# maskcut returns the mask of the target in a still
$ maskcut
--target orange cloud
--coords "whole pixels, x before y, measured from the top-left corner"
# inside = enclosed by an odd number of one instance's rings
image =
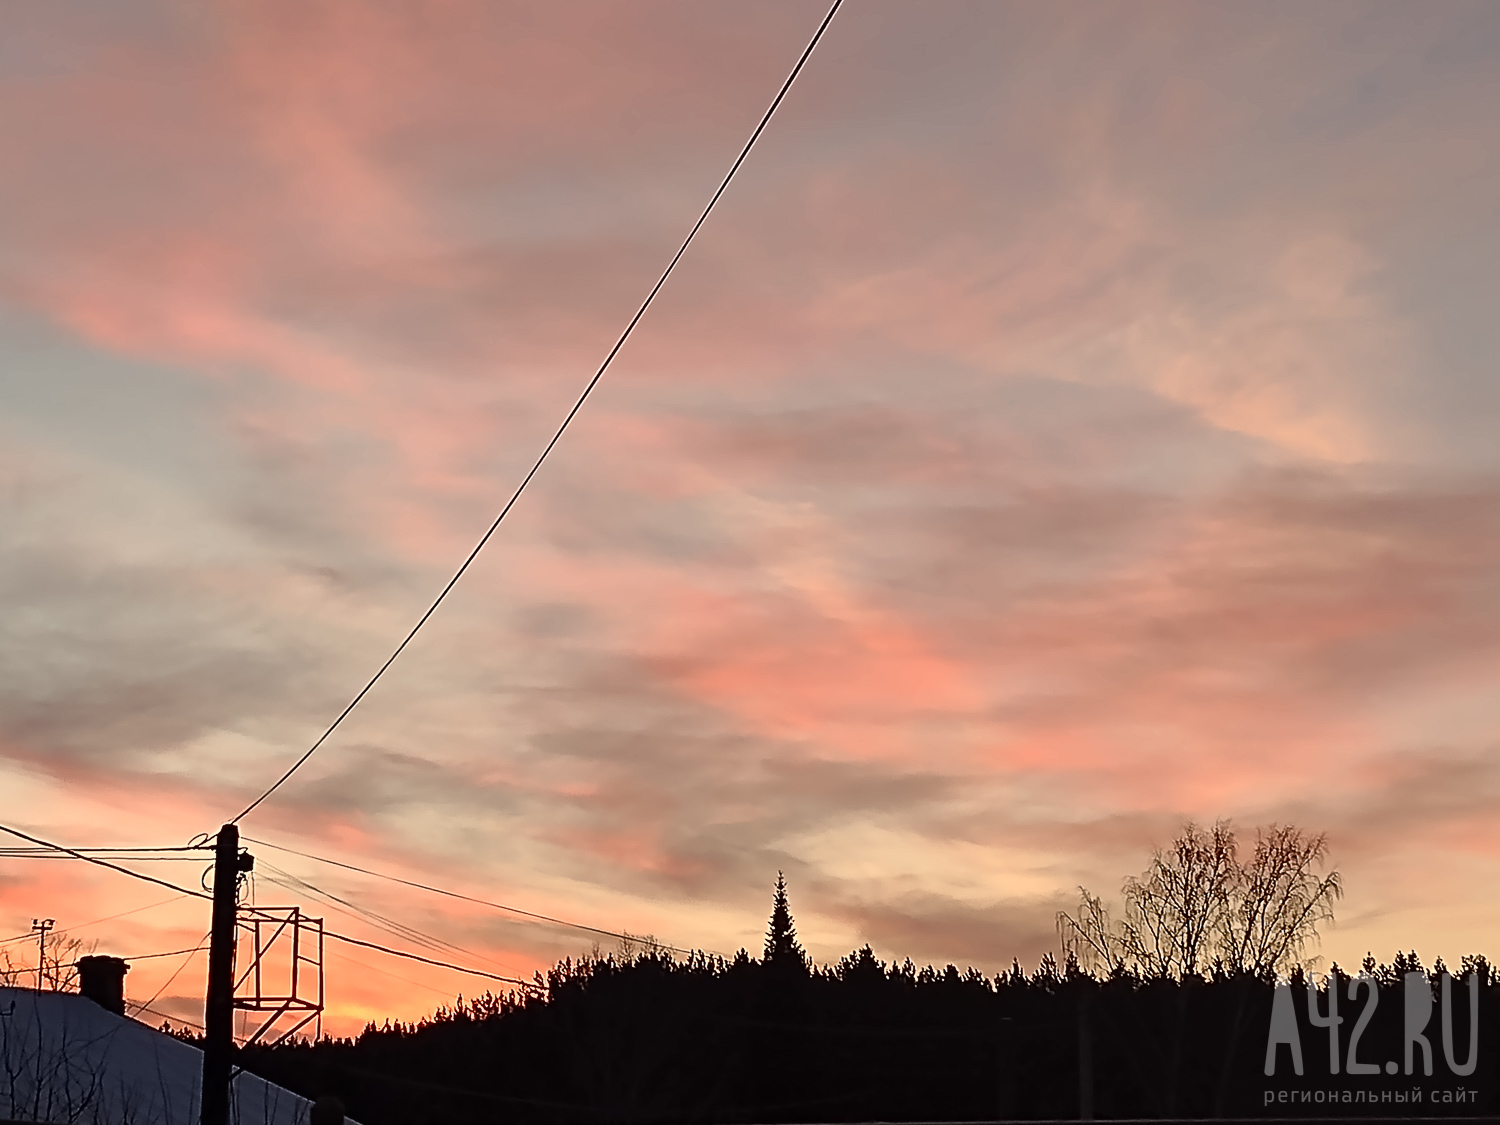
[[[788,869],[820,957],[865,939],[932,958],[1038,956],[1069,886],[1108,887],[1184,816],[1293,819],[1332,831],[1362,902],[1346,941],[1479,939],[1490,908],[1444,908],[1495,852],[1476,802],[1493,788],[1496,545],[1490,357],[1496,156],[1483,144],[1497,70],[1467,9],[1345,30],[1346,14],[1308,10],[1274,29],[1224,7],[847,11],[669,285],[501,534],[393,671],[290,787],[256,815],[266,837],[552,913],[724,949],[757,943],[769,871]],[[0,587],[13,607],[0,653],[0,765],[16,816],[70,841],[179,840],[215,827],[306,748],[408,628],[509,494],[660,268],[820,13],[797,5],[725,12],[693,5],[532,7],[457,2],[403,11],[332,1],[177,8],[93,29],[52,12],[17,21],[19,72],[0,77],[11,152],[0,186],[7,352],[0,443]],[[524,974],[593,940],[300,866],[296,872]],[[466,984],[442,972],[341,951],[330,1028],[419,1013]],[[101,917],[142,900],[90,871],[7,869],[0,890],[7,916]],[[164,907],[98,932],[123,951],[191,944],[194,912]],[[197,969],[189,966],[161,1001],[191,1019]],[[132,969],[131,995],[150,995],[176,963]],[[908,864],[887,877],[870,854]]]

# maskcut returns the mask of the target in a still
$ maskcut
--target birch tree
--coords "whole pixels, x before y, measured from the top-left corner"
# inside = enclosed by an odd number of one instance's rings
[[[1057,920],[1064,951],[1095,971],[1129,970],[1150,977],[1183,978],[1218,968],[1266,977],[1286,972],[1302,961],[1319,936],[1319,927],[1334,920],[1333,908],[1344,892],[1339,872],[1327,871],[1328,847],[1326,834],[1310,834],[1292,824],[1257,827],[1253,854],[1241,861],[1235,831],[1226,820],[1207,828],[1189,822],[1168,847],[1154,849],[1150,866],[1140,875],[1126,878],[1122,886],[1123,911],[1116,920],[1100,897],[1083,888],[1077,914],[1060,913]]]

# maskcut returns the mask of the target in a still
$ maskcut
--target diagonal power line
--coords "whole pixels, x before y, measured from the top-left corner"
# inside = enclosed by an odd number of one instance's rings
[[[479,541],[399,645],[313,744],[273,783],[231,820],[236,824],[279,789],[328,739],[394,663],[435,612],[490,540],[559,441],[649,308],[735,176],[805,65],[844,0],[835,1],[725,176],[671,259],[531,467]]]
[[[35,844],[134,878],[171,889],[183,895],[212,901],[212,896],[199,891],[188,889],[107,861],[0,824],[0,832],[4,832]],[[458,972],[532,988],[532,982],[435,959],[325,930],[324,936],[344,943]],[[185,955],[184,960],[150,1000],[137,1007],[141,1010],[154,1011],[149,1006],[186,966],[195,954],[209,947],[205,943],[210,935],[206,933],[196,946],[192,948],[125,958],[131,961],[159,957]],[[458,947],[452,947],[461,952],[469,952]],[[411,931],[421,937],[427,936]]]
[[[149,959],[176,956],[184,954],[190,954],[206,950],[208,946],[202,943],[190,948],[177,950],[128,956],[119,959],[130,962]]]
[[[285,852],[318,862],[436,894],[468,902],[542,922],[626,941],[645,941],[643,936],[614,931],[554,917],[449,890],[305,852],[246,836],[242,838],[247,842]],[[708,950],[694,951],[651,940],[650,944],[675,953],[690,954],[697,952],[714,953]]]
[[[390,955],[471,975],[478,976],[526,987],[532,987],[532,983],[515,977],[506,976],[438,960],[325,930],[323,934],[326,938]]]
[[[186,955],[183,960],[166,980],[162,983],[148,1000],[143,1003],[135,1002],[138,1011],[149,1011],[169,1019],[180,1019],[180,1017],[167,1016],[163,1013],[155,1011],[151,1006],[178,977],[192,960],[194,955],[204,947],[204,943],[211,937],[211,932],[205,932],[196,949],[180,951]],[[201,1031],[203,1026],[184,1020],[179,1021],[187,1023]]]
[[[66,853],[70,857],[82,860],[129,876],[133,878],[158,885],[182,894],[208,900],[212,899],[211,895],[184,887],[119,865],[75,849],[56,844],[0,824],[0,831],[10,834],[47,848]]]
[[[181,895],[174,895],[173,899],[163,900],[72,926],[54,929],[51,933],[58,936],[96,925],[179,901]],[[20,941],[34,942],[36,938],[35,930],[28,933],[0,940],[0,946],[8,945]]]
[[[331,908],[352,918],[364,920],[395,935],[441,953],[455,953],[486,962],[502,969],[506,967],[493,959],[400,922],[334,894],[310,882],[266,863],[262,864],[271,872],[271,881],[294,891],[304,890],[329,901]]]

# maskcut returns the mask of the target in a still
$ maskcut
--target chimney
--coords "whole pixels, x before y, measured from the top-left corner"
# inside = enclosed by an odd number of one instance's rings
[[[103,956],[84,956],[75,963],[79,973],[79,992],[107,1010],[123,1016],[125,1012],[124,987],[124,977],[129,967],[125,960],[117,957]]]

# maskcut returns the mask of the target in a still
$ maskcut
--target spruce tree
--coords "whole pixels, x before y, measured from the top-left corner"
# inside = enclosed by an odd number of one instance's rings
[[[784,874],[779,871],[764,949],[764,962],[769,966],[780,968],[795,968],[804,971],[808,968],[808,957],[798,941],[792,916],[789,908]]]

